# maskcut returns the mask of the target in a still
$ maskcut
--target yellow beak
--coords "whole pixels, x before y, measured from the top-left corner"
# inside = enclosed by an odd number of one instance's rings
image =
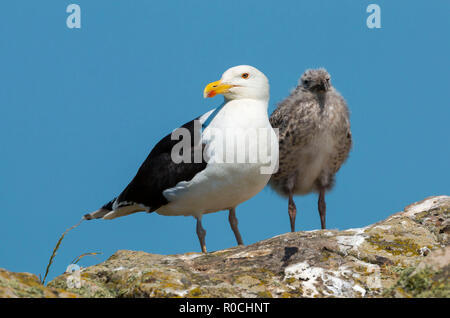
[[[222,82],[220,80],[211,83],[206,86],[204,90],[204,98],[210,98],[215,96],[218,94],[222,94],[227,93],[232,86],[232,85],[220,83]]]

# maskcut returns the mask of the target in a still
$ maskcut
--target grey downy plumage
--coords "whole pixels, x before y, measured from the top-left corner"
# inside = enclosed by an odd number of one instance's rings
[[[326,210],[325,197],[325,192],[333,187],[336,173],[348,157],[352,144],[352,137],[350,128],[349,111],[345,100],[331,84],[329,73],[324,69],[309,69],[302,75],[297,86],[286,99],[281,102],[271,116],[270,121],[272,128],[279,128],[279,171],[272,176],[269,184],[275,191],[289,200],[288,207],[291,227],[291,231],[295,231],[296,206],[293,199],[293,195],[304,195],[316,191],[319,195],[318,206],[322,229],[326,228],[325,221]]]

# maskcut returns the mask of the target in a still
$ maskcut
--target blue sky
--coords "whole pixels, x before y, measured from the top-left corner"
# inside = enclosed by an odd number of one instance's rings
[[[2,220],[0,224],[0,268],[42,274],[59,235],[66,229],[116,195],[127,185],[155,143],[178,126],[220,104],[222,98],[202,99],[202,91],[206,84],[219,78],[227,68],[242,64],[253,65],[265,73],[271,82],[270,112],[291,91],[306,68],[326,67],[331,74],[333,84],[347,100],[350,108],[354,145],[350,158],[338,173],[336,187],[327,197],[327,227],[342,229],[364,226],[382,219],[411,203],[432,195],[450,194],[449,176],[450,149],[448,124],[450,116],[449,57],[450,1],[236,1],[60,1],[10,1],[0,4],[0,192]],[[140,213],[110,221],[87,221],[66,236],[55,260],[50,278],[63,272],[73,258],[85,252],[103,252],[100,256],[83,259],[80,264],[85,266],[100,262],[119,249],[141,250],[152,253],[173,254],[200,250],[193,218]],[[289,231],[287,202],[268,188],[237,208],[240,229],[245,243],[252,243]],[[208,249],[212,251],[234,246],[235,240],[224,211],[203,217]],[[316,194],[297,198],[297,230],[312,230],[320,227]],[[74,2],[81,6],[82,29],[68,29],[66,25],[66,6]],[[381,6],[382,29],[368,29],[366,8],[372,2]]]

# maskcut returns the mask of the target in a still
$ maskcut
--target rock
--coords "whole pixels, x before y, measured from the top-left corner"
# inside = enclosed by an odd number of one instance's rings
[[[427,257],[417,266],[416,271],[419,271],[427,268],[433,271],[440,271],[444,270],[450,266],[450,246],[446,246],[445,248],[439,249],[434,251]]]
[[[241,246],[206,254],[190,253],[175,255],[156,255],[138,251],[119,250],[103,263],[59,276],[49,283],[47,287],[42,286],[35,275],[24,273],[14,273],[0,269],[0,297],[225,297],[450,297],[449,230],[450,196],[429,197],[412,205],[382,221],[366,227],[341,231],[333,230],[321,230],[283,234],[248,246]]]
[[[409,206],[385,220],[366,227],[342,231],[328,230],[288,233],[247,246],[241,246],[206,254],[192,253],[177,255],[157,255],[136,251],[119,250],[106,261],[100,264],[82,269],[80,274],[81,288],[68,288],[67,283],[70,274],[64,274],[51,281],[48,286],[72,292],[85,297],[423,297],[449,297],[449,228],[450,196],[429,197]]]
[[[394,286],[385,291],[384,296],[403,297],[450,297],[450,289],[448,281],[450,274],[450,246],[446,246],[446,247],[433,251],[419,263],[417,267],[413,267],[407,268],[402,271],[399,279]]]
[[[43,286],[36,275],[28,273],[17,273],[8,271],[4,269],[0,268],[0,298],[44,298],[58,298],[63,297],[65,298],[80,297],[79,295],[62,290]]]

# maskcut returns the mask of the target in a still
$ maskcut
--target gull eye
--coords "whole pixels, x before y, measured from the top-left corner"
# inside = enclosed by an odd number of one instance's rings
[[[249,73],[244,73],[240,76],[244,79],[247,79],[249,77]]]

